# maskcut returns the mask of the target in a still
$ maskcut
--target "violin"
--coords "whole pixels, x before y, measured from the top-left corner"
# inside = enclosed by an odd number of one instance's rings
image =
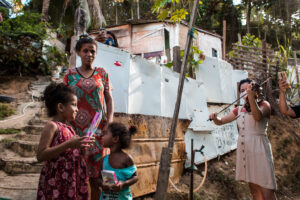
[[[257,104],[260,104],[263,100],[263,95],[262,90],[263,90],[261,86],[262,85],[257,84],[259,83],[253,82],[251,83],[252,87],[252,90],[256,92],[258,94],[255,97]],[[246,98],[246,102],[245,100],[244,108],[245,108],[247,112],[251,112],[250,104],[247,96]]]

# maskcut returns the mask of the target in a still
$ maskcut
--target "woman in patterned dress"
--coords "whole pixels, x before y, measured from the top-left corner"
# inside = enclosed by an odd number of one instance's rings
[[[96,57],[97,51],[97,45],[94,39],[84,34],[78,41],[75,48],[78,55],[80,56],[82,65],[77,68],[70,68],[64,78],[64,83],[73,87],[76,92],[78,100],[78,108],[79,110],[75,120],[71,122],[71,124],[75,130],[76,133],[81,136],[86,135],[87,131],[96,112],[102,112],[103,116],[95,136],[96,137],[95,144],[91,149],[90,147],[86,153],[87,170],[91,191],[91,200],[99,200],[100,196],[100,192],[98,188],[97,178],[99,177],[100,163],[100,159],[104,156],[106,151],[102,148],[101,141],[101,131],[106,131],[109,123],[113,122],[113,100],[111,92],[111,87],[108,74],[103,68],[93,67],[92,65]],[[107,111],[106,115],[103,111],[105,101]]]
[[[249,187],[254,200],[275,200],[276,198],[274,190],[277,188],[276,184],[272,152],[270,143],[267,137],[267,131],[268,123],[271,113],[271,108],[269,103],[261,99],[259,93],[261,91],[253,91],[252,80],[248,79],[245,79],[240,82],[239,89],[242,95],[245,94],[244,99],[245,104],[236,108],[230,113],[222,118],[218,118],[216,113],[211,114],[210,117],[216,125],[221,125],[232,122],[233,120],[237,120],[237,124],[239,129],[239,134],[237,148],[236,171],[236,180],[245,182],[249,184]]]

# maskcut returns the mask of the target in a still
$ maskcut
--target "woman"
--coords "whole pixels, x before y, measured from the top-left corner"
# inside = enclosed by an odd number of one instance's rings
[[[244,181],[248,183],[254,200],[272,200],[276,199],[275,193],[276,185],[272,154],[270,143],[267,137],[267,128],[271,110],[269,103],[261,99],[260,95],[260,91],[254,91],[253,88],[252,80],[247,79],[240,81],[239,90],[242,95],[246,94],[244,98],[245,104],[236,108],[229,114],[222,118],[218,118],[216,113],[211,114],[210,117],[216,125],[221,125],[232,122],[233,120],[237,120],[239,134],[237,148],[236,173],[236,180],[240,181]],[[255,90],[260,90],[259,88]]]
[[[102,112],[104,117],[102,119],[96,133],[95,145],[86,151],[87,170],[91,191],[91,200],[100,200],[100,192],[98,188],[97,179],[100,174],[100,159],[104,156],[105,152],[101,144],[101,131],[106,131],[109,123],[113,122],[113,100],[111,92],[111,86],[107,72],[102,68],[94,68],[92,65],[96,57],[97,49],[97,45],[94,39],[86,35],[82,35],[78,41],[75,48],[78,55],[81,59],[81,67],[69,69],[64,78],[64,83],[73,87],[76,92],[78,100],[78,112],[75,120],[71,123],[74,128],[76,133],[81,136],[86,135],[87,131],[96,112]],[[104,113],[104,100],[106,104],[107,114]]]

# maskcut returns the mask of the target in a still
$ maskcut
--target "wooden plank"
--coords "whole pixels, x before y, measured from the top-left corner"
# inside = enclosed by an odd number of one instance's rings
[[[274,51],[272,50],[259,48],[247,46],[237,44],[233,44],[233,46],[241,47],[246,48],[257,50],[269,52],[274,53]]]
[[[251,60],[241,58],[237,58],[234,57],[229,59],[238,60],[239,60],[249,63],[253,63],[260,66],[263,65],[261,66],[265,66],[265,63],[260,62],[256,62]],[[275,64],[270,63],[272,64],[267,63],[271,66],[275,66]]]
[[[180,46],[174,46],[173,49],[173,70],[176,72],[180,73],[181,69],[180,70],[181,65],[180,50]]]
[[[253,55],[253,54],[256,55],[262,55],[260,51],[252,51],[241,49],[233,48],[234,51],[240,53],[247,53]],[[272,58],[277,58],[277,56],[273,54],[267,53],[267,57]]]

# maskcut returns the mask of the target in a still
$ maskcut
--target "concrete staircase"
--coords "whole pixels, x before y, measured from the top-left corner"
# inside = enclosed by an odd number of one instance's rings
[[[47,118],[45,109],[41,100],[42,93],[46,86],[50,84],[50,78],[46,77],[40,77],[39,79],[31,84],[31,95],[34,102],[32,103],[28,102],[24,102],[24,104],[30,104],[24,114],[19,116],[12,116],[9,120],[4,123],[0,123],[0,128],[17,128],[21,130],[20,133],[7,135],[2,136],[0,140],[6,140],[6,142],[0,142],[0,149],[3,150],[0,155],[0,199],[5,198],[17,200],[27,200],[36,199],[37,187],[40,173],[43,163],[38,163],[36,157],[36,152],[39,142],[41,133],[45,123],[48,119]],[[17,127],[13,125],[17,123]]]

